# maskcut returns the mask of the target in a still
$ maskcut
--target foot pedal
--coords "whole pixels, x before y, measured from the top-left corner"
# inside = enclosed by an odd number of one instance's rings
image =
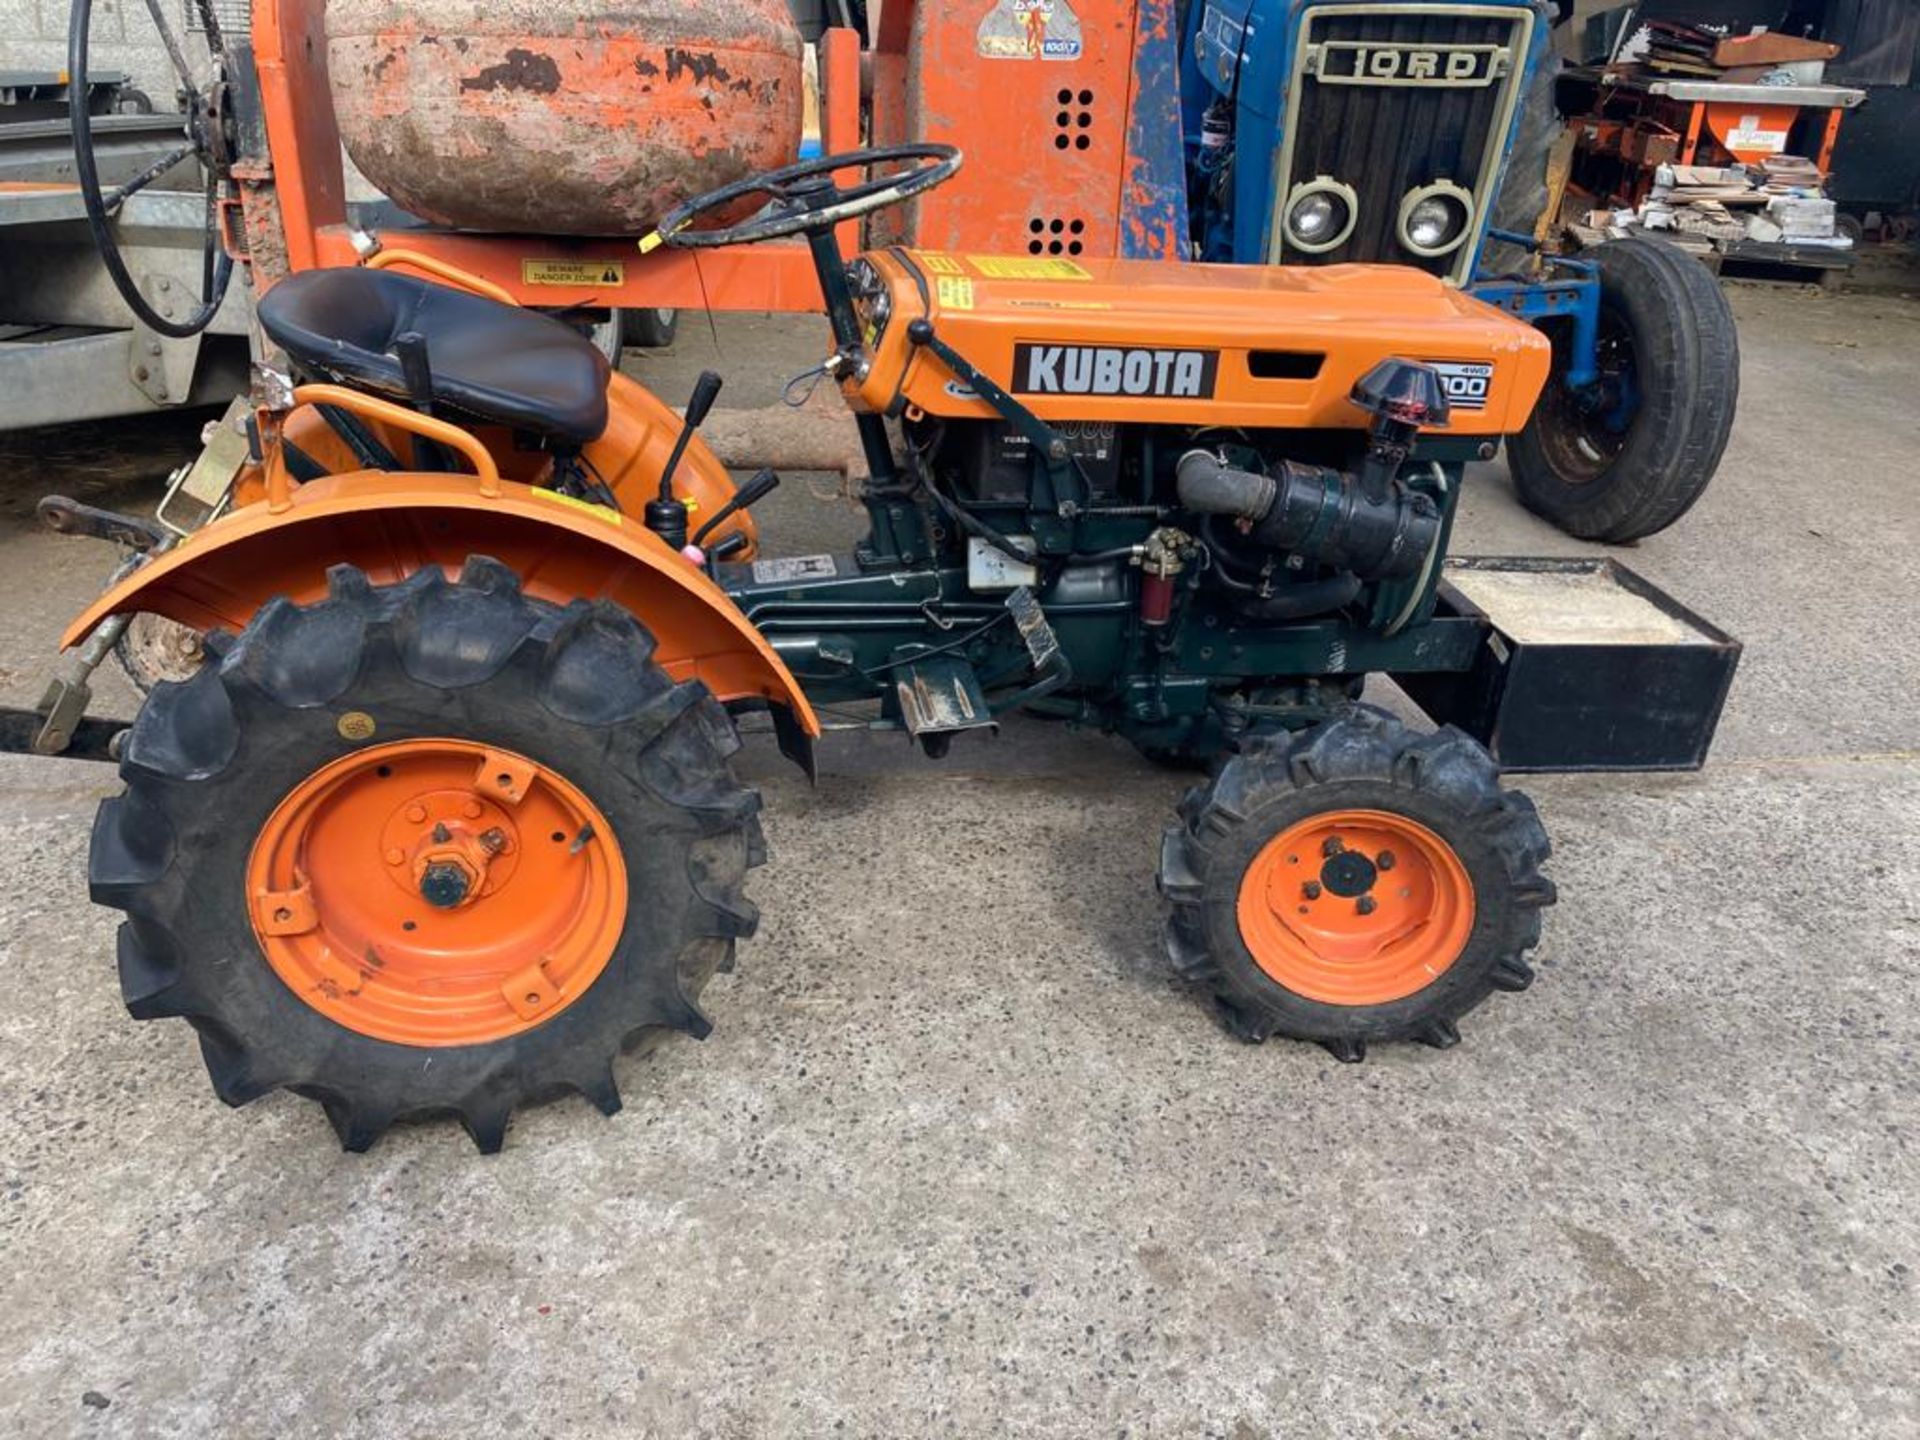
[[[895,686],[902,719],[911,736],[917,740],[975,730],[998,730],[974,668],[966,660],[951,655],[930,657],[901,666]]]
[[[1008,594],[1004,602],[1029,652],[1035,671],[1044,674],[1053,666],[1060,654],[1059,641],[1030,588],[1023,586]]]

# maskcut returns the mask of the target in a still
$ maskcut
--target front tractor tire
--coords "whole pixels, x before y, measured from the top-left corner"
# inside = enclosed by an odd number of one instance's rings
[[[653,639],[629,614],[605,602],[554,605],[524,596],[516,575],[491,559],[471,558],[454,582],[434,568],[382,587],[346,565],[330,571],[328,597],[310,605],[271,601],[239,636],[208,635],[206,665],[188,680],[158,684],[136,718],[121,761],[125,792],[101,805],[89,854],[92,899],[125,913],[117,948],[123,998],[135,1019],[185,1018],[194,1028],[217,1095],[235,1106],[282,1087],[319,1101],[346,1149],[365,1150],[396,1120],[453,1115],[483,1152],[498,1151],[516,1106],[572,1090],[609,1115],[620,1108],[612,1061],[674,1030],[706,1035],[698,996],[758,918],[741,894],[747,870],[765,859],[756,794],[734,781],[728,758],[740,745],[727,714],[698,682],[676,683],[652,660]]]
[[[1527,425],[1507,442],[1508,461],[1517,494],[1526,506],[1576,538],[1618,545],[1645,538],[1674,524],[1698,501],[1716,472],[1733,424],[1739,390],[1739,351],[1734,317],[1717,280],[1696,259],[1662,240],[1624,237],[1583,252],[1597,263],[1601,293],[1597,356],[1601,381],[1579,392],[1564,383],[1569,360],[1566,334],[1554,335],[1554,371]]]
[[[1477,743],[1453,728],[1418,735],[1371,706],[1305,731],[1255,739],[1226,761],[1210,782],[1189,792],[1163,841],[1158,887],[1171,908],[1165,935],[1170,960],[1181,976],[1212,989],[1229,1029],[1250,1042],[1278,1035],[1321,1043],[1342,1062],[1360,1061],[1371,1043],[1411,1039],[1444,1049],[1458,1042],[1457,1021],[1496,991],[1523,991],[1534,978],[1524,954],[1539,941],[1541,909],[1555,899],[1553,884],[1539,873],[1550,846],[1530,799],[1500,788],[1494,763]]]

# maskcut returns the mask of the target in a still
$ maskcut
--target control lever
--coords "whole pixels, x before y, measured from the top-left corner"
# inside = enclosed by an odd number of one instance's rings
[[[703,369],[696,381],[685,411],[684,423],[661,474],[658,495],[644,507],[643,523],[676,551],[684,549],[688,542],[686,505],[673,496],[672,481],[694,432],[710,412],[723,384],[722,376],[715,372]]]
[[[735,494],[710,517],[694,535],[692,544],[702,546],[707,535],[736,512],[749,508],[777,488],[780,483],[780,476],[770,468],[763,468],[736,490]]]
[[[723,385],[723,378],[715,371],[703,370],[697,378],[685,411],[684,424],[663,470],[660,482],[659,497],[661,501],[672,501],[671,482],[693,433],[708,415]]]

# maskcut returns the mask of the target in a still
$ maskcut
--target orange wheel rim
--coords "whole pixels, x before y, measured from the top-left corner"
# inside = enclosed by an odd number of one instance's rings
[[[414,739],[371,747],[330,763],[301,782],[272,812],[251,850],[247,876],[249,912],[268,964],[302,1001],[341,1025],[374,1038],[414,1046],[449,1046],[492,1042],[535,1027],[577,1000],[601,974],[617,945],[629,909],[626,866],[605,817],[579,789],[555,772],[515,753],[460,739]]]
[[[1322,1003],[1353,1006],[1385,1004],[1415,994],[1447,971],[1459,957],[1474,927],[1475,903],[1472,883],[1457,853],[1432,830],[1400,814],[1371,810],[1341,810],[1323,813],[1285,829],[1260,851],[1242,878],[1236,913],[1243,940],[1263,973],[1292,992]]]

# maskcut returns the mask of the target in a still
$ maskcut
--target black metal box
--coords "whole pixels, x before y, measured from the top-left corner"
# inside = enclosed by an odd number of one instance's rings
[[[1703,764],[1732,680],[1741,645],[1629,569],[1610,559],[1485,558],[1449,560],[1439,592],[1438,613],[1483,621],[1488,633],[1470,671],[1393,676],[1397,684],[1438,723],[1452,723],[1478,738],[1506,771],[1688,770]]]

